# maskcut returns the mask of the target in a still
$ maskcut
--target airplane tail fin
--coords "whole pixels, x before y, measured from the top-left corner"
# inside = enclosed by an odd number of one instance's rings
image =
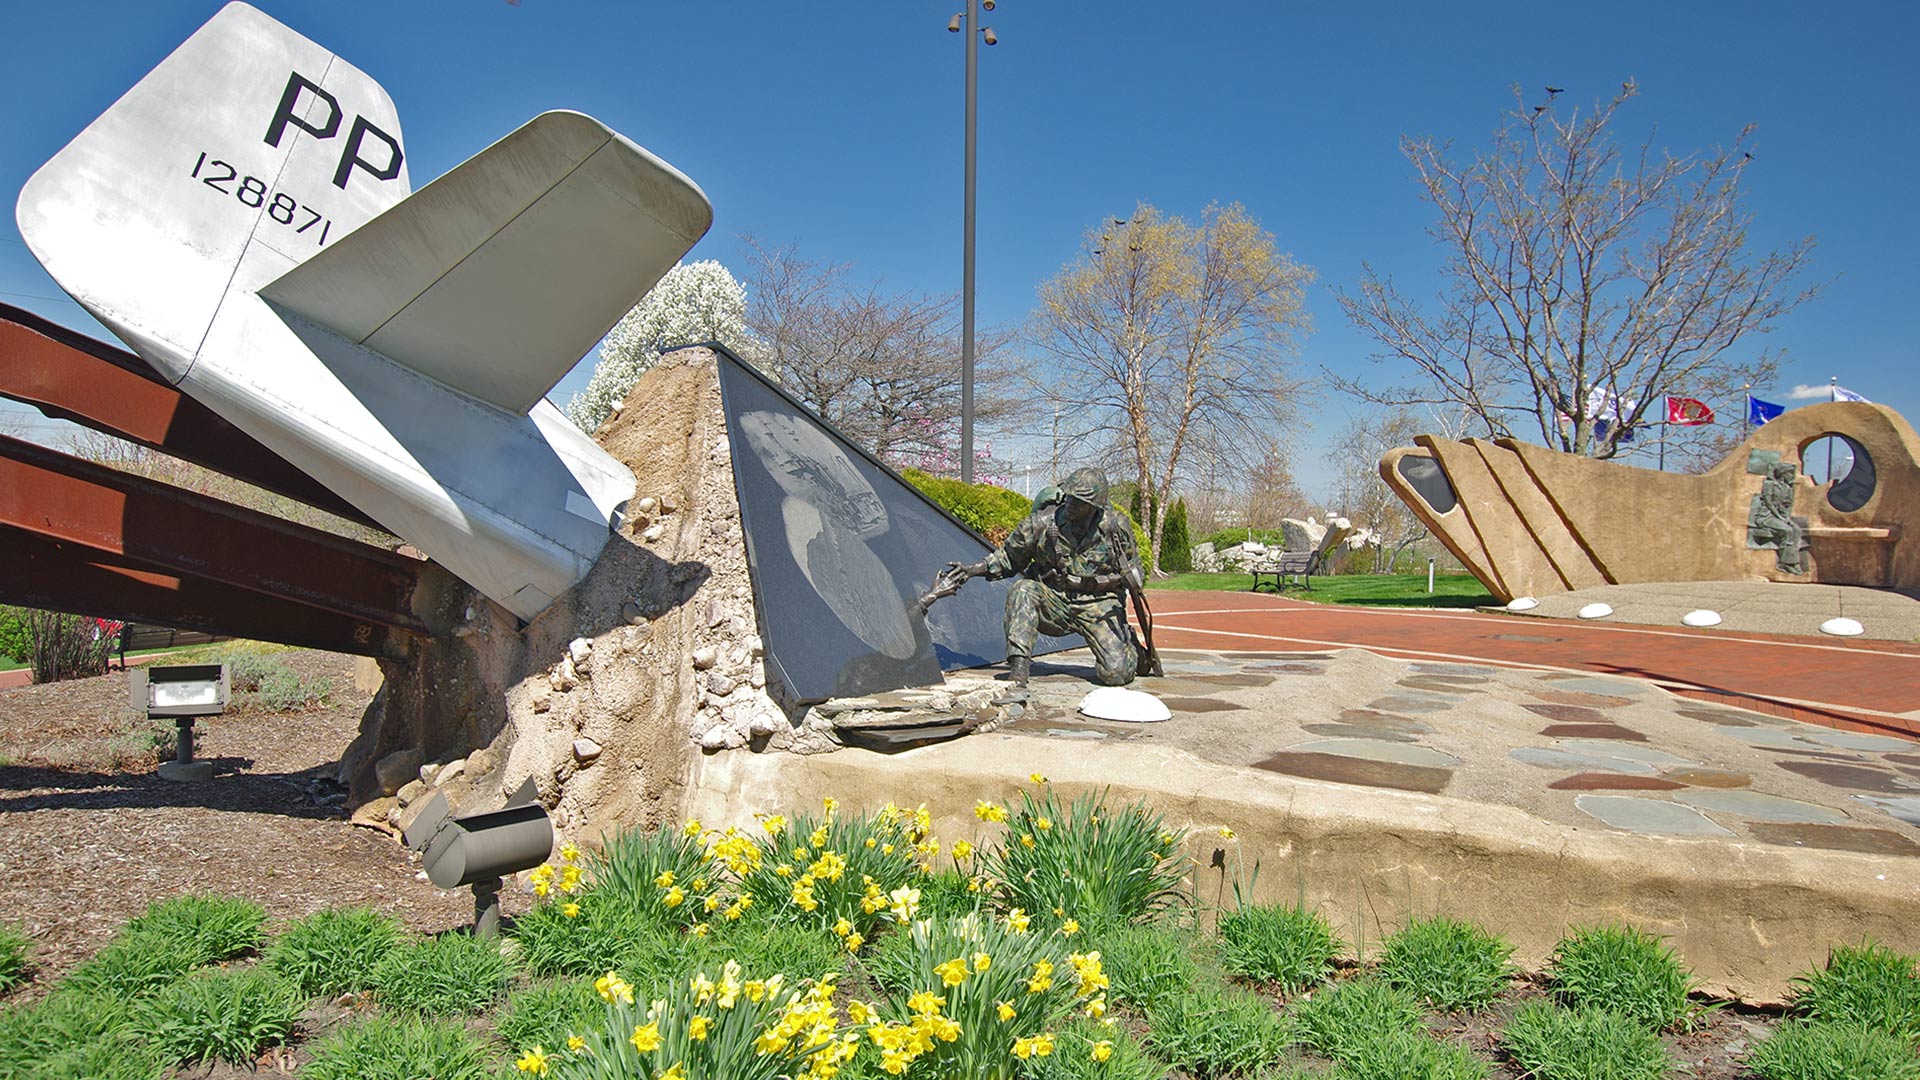
[[[396,108],[378,83],[331,52],[244,3],[231,2],[38,171],[23,188],[15,215],[29,248],[64,289],[177,381],[185,375],[229,289],[253,290],[344,237],[410,192]]]

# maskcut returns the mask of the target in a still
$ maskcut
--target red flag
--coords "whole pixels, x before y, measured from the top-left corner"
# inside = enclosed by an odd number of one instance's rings
[[[1667,422],[1674,425],[1693,426],[1712,423],[1714,419],[1713,410],[1703,402],[1690,398],[1668,396],[1666,400],[1667,412]]]

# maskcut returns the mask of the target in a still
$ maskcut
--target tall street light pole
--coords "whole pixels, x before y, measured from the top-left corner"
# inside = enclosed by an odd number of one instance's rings
[[[980,8],[991,11],[995,5],[994,0],[967,0],[967,11],[953,17],[948,26],[950,32],[967,31],[965,51],[965,82],[963,244],[961,452],[961,481],[973,483],[974,461],[974,387],[975,265],[975,228],[977,153],[977,91],[978,47],[982,40],[990,46],[998,41],[991,29],[979,27],[978,16]]]

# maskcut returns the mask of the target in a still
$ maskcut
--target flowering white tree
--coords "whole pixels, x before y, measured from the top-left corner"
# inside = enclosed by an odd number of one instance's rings
[[[582,431],[591,432],[612,413],[613,403],[624,396],[667,348],[715,340],[748,354],[754,345],[745,322],[745,292],[740,284],[719,261],[707,260],[675,266],[614,326],[601,347],[601,357],[586,388],[572,399],[566,412]]]

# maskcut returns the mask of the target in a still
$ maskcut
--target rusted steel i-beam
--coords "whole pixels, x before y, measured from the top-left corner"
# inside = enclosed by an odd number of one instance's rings
[[[413,597],[428,564],[387,551],[65,455],[15,439],[0,437],[0,524],[125,558],[167,573],[231,585],[408,632],[427,633],[425,622],[414,612]]]
[[[76,611],[135,622],[202,630],[206,632],[375,657],[396,654],[394,634],[382,626],[266,594],[190,576],[168,574],[127,559],[15,529],[0,527],[0,596],[12,603],[45,609]]]
[[[372,519],[211,410],[180,393],[136,355],[68,329],[11,305],[0,304],[0,395],[35,406],[48,416],[70,421],[203,466],[345,518],[379,528]]]

